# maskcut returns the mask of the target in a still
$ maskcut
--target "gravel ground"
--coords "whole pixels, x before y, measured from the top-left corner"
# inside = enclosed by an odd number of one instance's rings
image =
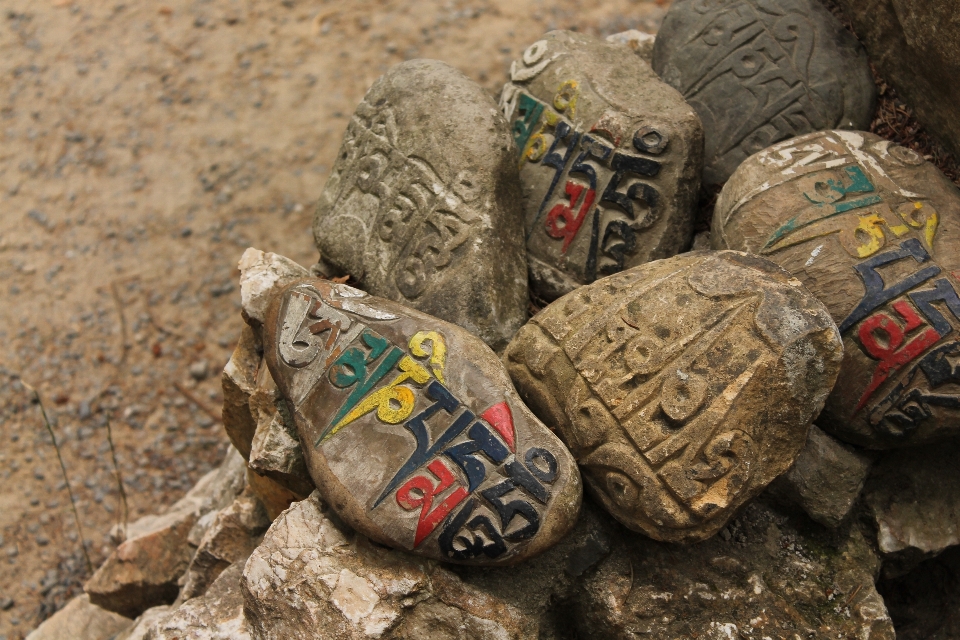
[[[565,27],[602,35],[633,28],[655,32],[669,1],[392,1],[218,0],[133,3],[5,0],[0,17],[0,345],[0,640],[17,640],[77,593],[88,573],[58,459],[29,385],[38,389],[61,449],[91,559],[95,565],[113,548],[108,531],[123,516],[106,430],[110,423],[132,519],[170,504],[224,456],[226,443],[216,419],[220,405],[219,372],[231,352],[240,327],[236,262],[246,246],[279,252],[307,265],[315,260],[310,230],[311,205],[322,189],[349,115],[370,84],[391,65],[413,57],[436,58],[455,65],[496,95],[512,59],[547,30]]]

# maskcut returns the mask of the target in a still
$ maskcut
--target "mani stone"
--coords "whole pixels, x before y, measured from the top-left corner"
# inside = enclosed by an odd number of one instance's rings
[[[503,87],[500,106],[510,123],[519,154],[528,265],[532,288],[543,299],[552,300],[596,279],[655,259],[672,256],[690,244],[693,210],[697,202],[702,156],[702,128],[696,115],[675,90],[663,83],[631,47],[565,31],[553,31],[529,47],[510,69],[511,82]]]
[[[746,157],[786,138],[830,128],[865,129],[872,119],[876,90],[863,47],[818,0],[676,0],[665,17],[653,48],[653,67],[663,80],[680,91],[702,120],[705,138],[703,181],[708,184],[722,184]]]
[[[322,261],[351,276],[369,293],[399,302],[466,328],[495,349],[501,349],[526,319],[528,293],[520,208],[520,189],[509,126],[485,91],[457,70],[436,60],[413,60],[397,65],[375,82],[353,114],[328,181],[318,203],[314,220],[314,236]]]
[[[960,197],[955,186],[916,152],[866,132],[828,131],[791,139],[761,152],[745,161],[725,186],[715,208],[711,238],[712,246],[751,252],[771,259],[796,277],[827,306],[844,339],[843,371],[817,423],[822,429],[844,440],[871,448],[887,448],[920,444],[954,435],[960,414],[960,341],[955,327],[960,326],[960,300],[956,291],[960,274]]]
[[[565,447],[521,402],[497,356],[476,337],[456,326],[387,300],[375,298],[348,286],[318,279],[303,279],[281,290],[270,304],[264,328],[265,360],[295,422],[310,475],[331,507],[350,525],[377,542],[432,558],[464,564],[513,564],[544,550],[559,540],[574,523],[580,506],[582,487],[576,464]]]
[[[523,398],[544,422],[554,427],[575,456],[593,494],[623,525],[664,542],[691,542],[706,539],[721,529],[738,508],[791,466],[806,441],[810,420],[818,413],[836,377],[842,354],[840,338],[825,308],[799,282],[767,260],[735,252],[693,252],[637,267],[581,288],[546,307],[519,332],[507,349],[508,370]]]

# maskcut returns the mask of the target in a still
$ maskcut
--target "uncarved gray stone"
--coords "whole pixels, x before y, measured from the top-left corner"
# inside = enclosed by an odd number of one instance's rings
[[[666,14],[654,46],[653,67],[668,84],[680,91],[702,119],[705,137],[704,183],[717,184],[726,181],[740,163],[750,155],[784,139],[828,128],[866,129],[872,117],[876,90],[864,51],[858,42],[818,0],[675,0]]]
[[[461,73],[440,61],[413,60],[395,66],[372,85],[352,117],[328,181],[319,200],[314,221],[315,240],[323,260],[352,277],[369,293],[400,302],[465,328],[498,350],[526,319],[528,296],[515,151],[507,123],[486,92]]]
[[[828,527],[837,527],[851,510],[861,492],[871,464],[870,458],[826,434],[813,424],[808,435],[807,442],[794,464],[786,473],[775,480],[770,490],[784,497],[800,506],[812,519]]]
[[[84,594],[73,599],[66,606],[44,622],[27,636],[27,640],[63,640],[68,638],[72,640],[110,640],[117,634],[134,623],[131,619],[101,608],[91,603],[88,595]]]

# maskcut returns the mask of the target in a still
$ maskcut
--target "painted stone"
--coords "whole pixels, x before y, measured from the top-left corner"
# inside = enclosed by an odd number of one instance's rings
[[[824,430],[844,440],[876,449],[918,444],[954,435],[960,414],[960,374],[954,363],[960,352],[960,298],[957,293],[960,259],[960,193],[936,168],[913,151],[866,132],[833,131],[815,133],[780,143],[746,160],[725,186],[715,208],[711,240],[714,247],[749,251],[771,259],[796,276],[827,306],[844,339],[845,352],[841,375],[817,422]]]
[[[638,267],[585,286],[547,306],[522,329],[507,348],[508,370],[524,400],[544,422],[553,426],[575,456],[594,496],[625,526],[666,542],[691,542],[705,539],[720,530],[738,508],[791,466],[805,443],[810,420],[818,413],[836,377],[842,354],[840,338],[825,308],[796,280],[767,260],[735,252],[693,252]]]
[[[495,353],[475,337],[452,324],[328,280],[303,279],[284,289],[271,303],[264,329],[265,358],[271,373],[292,412],[310,475],[325,498],[346,522],[377,542],[429,557],[463,564],[513,564],[552,546],[575,523],[583,491],[577,466],[565,447],[521,402]]]
[[[628,46],[610,43],[573,32],[555,31],[531,45],[511,67],[511,80],[501,92],[501,108],[510,122],[518,150],[530,284],[538,295],[549,301],[600,277],[655,259],[672,256],[690,243],[693,211],[697,201],[702,157],[702,128],[696,115],[676,91],[659,80],[650,67]]]
[[[675,0],[664,20],[654,46],[653,67],[667,83],[679,90],[702,119],[705,137],[704,183],[722,184],[746,157],[784,139],[828,128],[862,129],[868,126],[873,113],[876,91],[865,53],[856,38],[817,0]]]
[[[522,237],[519,179],[508,125],[486,92],[457,70],[436,60],[412,60],[396,66],[374,83],[352,116],[330,177],[319,200],[314,220],[314,237],[323,261],[341,272],[350,274],[368,292],[399,302],[466,328],[499,350],[526,319],[528,293]]]

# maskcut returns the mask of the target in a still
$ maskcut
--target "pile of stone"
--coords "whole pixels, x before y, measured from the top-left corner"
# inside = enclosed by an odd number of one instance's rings
[[[165,514],[140,519],[86,586],[86,593],[30,636],[51,639],[69,624],[90,639],[343,638],[718,638],[895,637],[876,578],[902,575],[959,541],[960,477],[950,439],[960,411],[957,328],[960,324],[960,194],[917,153],[865,132],[875,96],[866,57],[856,40],[814,0],[676,0],[656,41],[627,32],[603,41],[572,32],[549,32],[513,63],[498,106],[465,76],[438,61],[403,62],[377,81],[356,110],[317,208],[314,229],[321,260],[309,270],[277,254],[247,249],[239,263],[244,332],[223,374],[224,426],[233,446],[227,460]],[[706,251],[689,251],[701,181],[722,186]],[[529,299],[547,305],[528,321]]]

